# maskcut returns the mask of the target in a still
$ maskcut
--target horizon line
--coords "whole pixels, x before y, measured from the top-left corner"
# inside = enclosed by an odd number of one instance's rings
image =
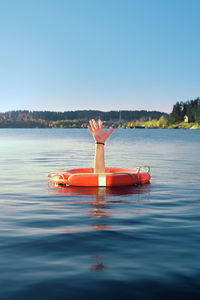
[[[152,110],[140,109],[142,110],[135,109],[137,110],[130,109],[110,110],[86,109],[68,110],[59,111],[53,110],[43,110],[21,109],[17,109],[15,110],[10,110],[2,112],[0,112],[0,114],[5,114],[5,113],[25,111],[32,112],[53,112],[60,113],[71,112],[90,111],[105,112],[112,112],[112,111],[116,112],[129,111],[134,112],[132,111],[139,112],[143,111],[150,112],[158,112],[166,114],[170,114],[170,113],[158,110]]]

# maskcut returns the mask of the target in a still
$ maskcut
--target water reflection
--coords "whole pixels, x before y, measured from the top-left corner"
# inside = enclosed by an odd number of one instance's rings
[[[88,215],[98,219],[104,219],[108,218],[108,217],[111,212],[109,204],[115,203],[119,203],[128,204],[133,199],[122,197],[121,196],[135,195],[139,197],[141,195],[145,194],[150,195],[150,184],[141,185],[135,186],[113,187],[112,188],[106,187],[76,187],[59,185],[54,183],[50,182],[50,193],[66,195],[70,200],[72,196],[73,197],[82,195],[83,196],[89,196],[88,198],[84,197],[82,202],[79,196],[79,202],[74,202],[74,203],[87,205],[88,204],[92,206],[91,213],[88,213]],[[95,229],[97,230],[105,228],[106,225],[95,225]],[[79,207],[73,211],[84,210]],[[59,204],[58,202],[57,201],[57,209]],[[61,204],[63,208],[63,203],[59,203]],[[118,200],[117,196],[120,196]],[[140,200],[140,198],[137,199]]]
[[[78,210],[82,212],[82,208],[80,208],[79,204],[87,204],[91,205],[91,211],[87,215],[102,222],[99,225],[98,223],[92,224],[87,228],[86,227],[77,229],[77,228],[70,229],[70,232],[91,231],[98,231],[113,230],[114,227],[110,221],[109,218],[112,211],[110,207],[111,203],[115,204],[116,203],[127,204],[130,202],[130,198],[122,197],[120,196],[136,195],[146,194],[149,195],[150,191],[150,184],[139,186],[131,186],[114,188],[100,187],[67,187],[51,183],[50,182],[50,192],[54,194],[61,195],[66,195],[71,201],[71,197],[75,197],[76,200],[79,195],[85,196],[82,202],[80,202],[81,198],[79,197],[79,202],[74,202],[79,206],[74,211]],[[90,272],[102,272],[106,267],[103,255],[91,255],[90,257],[93,261],[89,269]],[[69,229],[63,231],[68,234]],[[63,203],[60,203],[61,207],[63,207]],[[119,226],[115,226],[116,228],[121,227]],[[119,199],[116,197],[120,195]]]
[[[76,187],[70,186],[58,185],[50,181],[49,185],[51,189],[51,192],[57,194],[64,194],[73,196],[78,195],[90,195],[95,196],[95,198],[100,200],[102,196],[110,195],[113,196],[131,195],[135,194],[136,195],[142,194],[146,194],[150,192],[150,184],[147,183],[147,184],[135,186],[130,186],[110,187]]]
[[[100,261],[96,261],[98,262],[93,263],[90,268],[89,270],[92,272],[98,272],[103,271],[106,266],[104,262]],[[95,259],[100,260],[104,257],[100,255],[95,255],[90,257],[91,259]]]

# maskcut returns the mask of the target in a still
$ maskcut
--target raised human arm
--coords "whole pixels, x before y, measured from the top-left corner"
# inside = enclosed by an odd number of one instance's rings
[[[98,121],[98,124],[96,123],[94,119],[93,119],[89,121],[90,125],[90,127],[88,124],[88,128],[89,130],[92,134],[94,138],[96,144],[95,147],[94,169],[94,172],[97,173],[103,173],[105,172],[105,168],[104,149],[104,145],[106,140],[109,136],[114,130],[115,129],[110,129],[109,131],[105,132],[103,129],[101,120]]]

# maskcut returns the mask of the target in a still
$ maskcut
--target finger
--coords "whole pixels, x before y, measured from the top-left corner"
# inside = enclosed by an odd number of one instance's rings
[[[98,120],[99,128],[102,128],[102,121],[100,120]]]
[[[87,126],[89,131],[92,133],[93,133],[93,131],[89,125]]]
[[[98,127],[95,120],[93,119],[92,118],[93,125],[96,130]]]
[[[110,129],[107,133],[107,137],[109,137],[109,136],[114,130],[115,129]]]
[[[92,131],[96,130],[95,129],[93,125],[93,124],[92,120],[89,120],[89,121]]]

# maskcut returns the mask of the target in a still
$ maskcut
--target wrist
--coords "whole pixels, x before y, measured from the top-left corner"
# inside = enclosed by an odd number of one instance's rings
[[[103,145],[104,147],[105,143],[103,142],[95,142],[96,145]]]

